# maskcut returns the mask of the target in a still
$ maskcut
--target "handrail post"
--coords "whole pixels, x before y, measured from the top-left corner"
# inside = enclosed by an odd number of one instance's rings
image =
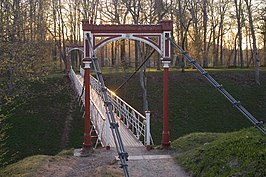
[[[106,129],[106,142],[105,146],[106,150],[110,150],[110,127],[109,129],[110,125],[109,119],[105,119],[105,125],[106,123],[105,127],[106,125],[105,131]]]
[[[150,140],[151,140],[150,133],[150,111],[145,111],[146,123],[146,134],[145,132],[146,136],[146,141],[145,139],[146,143],[146,149],[149,150],[151,149]]]

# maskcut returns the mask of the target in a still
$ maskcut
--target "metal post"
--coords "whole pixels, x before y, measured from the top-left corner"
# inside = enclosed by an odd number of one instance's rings
[[[105,124],[106,129],[105,127],[106,135],[106,150],[110,150],[110,127],[109,129],[110,125],[109,119],[107,119],[105,120],[106,126]]]
[[[84,128],[84,138],[83,149],[87,150],[92,148],[92,144],[90,132],[90,121],[91,123],[90,116],[90,65],[92,62],[93,61],[89,58],[85,58],[84,57],[83,62],[85,65],[84,70],[85,68],[85,77],[84,75],[85,83],[85,111]]]
[[[162,142],[162,147],[165,148],[169,147],[170,145],[169,125],[168,114],[168,75],[169,65],[171,61],[169,60],[164,59],[162,60],[164,71],[164,77],[163,94],[163,125]]]
[[[150,134],[150,111],[145,111],[146,123],[146,141],[145,139],[146,143],[146,149],[149,150],[151,149],[150,142],[151,139]]]

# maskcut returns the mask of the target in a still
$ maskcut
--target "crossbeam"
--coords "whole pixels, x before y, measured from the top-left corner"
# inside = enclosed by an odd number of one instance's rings
[[[146,25],[142,25],[138,24],[139,25],[133,24],[114,25],[110,24],[95,24],[89,20],[84,20],[82,21],[83,31],[90,31],[93,33],[119,33],[143,33],[161,33],[164,31],[172,31],[173,26],[173,22],[170,20],[164,20],[159,22],[159,24]]]

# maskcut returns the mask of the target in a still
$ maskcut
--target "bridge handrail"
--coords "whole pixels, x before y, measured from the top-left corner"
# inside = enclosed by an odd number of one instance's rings
[[[115,95],[110,95],[113,106],[113,109],[114,111],[131,132],[135,135],[137,139],[141,140],[141,135],[143,138],[142,142],[143,140],[145,143],[145,124],[146,118],[142,115],[140,113],[133,111],[135,110],[130,108],[133,108],[127,104],[120,98]]]
[[[122,102],[139,115],[144,119],[146,119],[145,116],[144,116],[131,106],[121,98],[114,93],[114,92],[107,88],[107,89],[110,94],[110,95],[114,96]],[[94,90],[95,88],[98,92],[100,90],[100,86],[99,83],[96,78],[91,75],[91,82],[97,83],[97,87],[94,87]],[[80,68],[80,73],[83,78],[84,78],[84,70],[81,66]],[[95,86],[93,83],[92,86]]]
[[[107,131],[104,131],[104,127],[108,127],[108,125],[106,125],[107,121],[106,116],[102,114],[102,112],[98,107],[96,103],[91,98],[91,120],[93,123],[94,130],[95,130],[98,136],[98,137],[97,141],[100,141],[102,144],[102,146],[106,146],[110,144],[109,136]],[[96,142],[95,147],[96,149],[97,144]]]
[[[108,138],[109,138],[108,132],[104,132],[103,129],[106,123],[106,116],[102,113],[104,112],[100,110],[96,102],[98,101],[95,98],[94,101],[92,96],[90,100],[91,104],[91,113],[91,120],[93,123],[94,129],[98,135],[98,140],[102,142],[102,145],[105,145],[111,142],[110,141]],[[79,96],[81,96],[81,100],[83,103],[84,105],[85,98],[83,93],[82,95],[83,85],[83,84],[76,74],[72,68],[71,67],[69,74],[70,78],[74,83],[74,84]],[[92,95],[93,94],[93,90],[91,90]],[[98,104],[102,104],[104,103],[100,103]],[[97,142],[96,145],[94,146],[97,146]]]
[[[91,101],[92,105],[94,106],[97,111],[98,112],[99,112],[101,119],[105,121],[106,119],[106,117],[105,117],[97,106],[95,102],[92,100]]]
[[[146,131],[151,129],[146,127],[150,127],[149,122],[151,121],[147,121],[147,118],[131,106],[121,98],[118,96],[113,92],[107,88],[108,95],[112,103],[114,112],[126,126],[134,135],[134,136],[144,144],[150,145],[150,141],[153,145],[152,135],[151,137],[151,133]],[[91,87],[99,94],[97,95],[101,95],[101,88],[100,84],[96,78],[91,75],[90,79],[91,83]],[[83,78],[84,78],[84,70],[81,66],[80,69],[80,73]]]
[[[113,105],[113,110],[120,119],[135,136],[138,140],[140,140],[143,144],[147,144],[147,142],[151,142],[147,139],[150,139],[153,145],[153,143],[152,138],[150,132],[146,132],[147,130],[147,126],[151,126],[146,124],[148,123],[147,118],[131,106],[121,98],[118,96],[113,92],[107,88],[108,95]],[[99,95],[101,95],[100,84],[97,79],[92,76],[91,75],[90,81],[91,79],[91,86],[97,91]]]
[[[84,78],[85,71],[80,65],[80,75]]]
[[[83,93],[82,92],[83,87],[81,82],[80,84],[80,82],[72,67],[71,67],[69,72],[69,76],[70,78],[74,83],[76,89],[78,89],[78,94],[79,96]],[[83,97],[85,96],[83,95],[82,95]]]

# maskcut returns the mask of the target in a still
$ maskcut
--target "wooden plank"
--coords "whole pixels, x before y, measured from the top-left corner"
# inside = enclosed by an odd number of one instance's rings
[[[124,124],[123,122],[120,122],[119,126],[119,130],[123,143],[124,146],[127,147],[142,147],[144,146],[132,133]],[[110,138],[110,145],[111,147],[115,147],[114,139],[113,136],[110,136],[111,140]]]

